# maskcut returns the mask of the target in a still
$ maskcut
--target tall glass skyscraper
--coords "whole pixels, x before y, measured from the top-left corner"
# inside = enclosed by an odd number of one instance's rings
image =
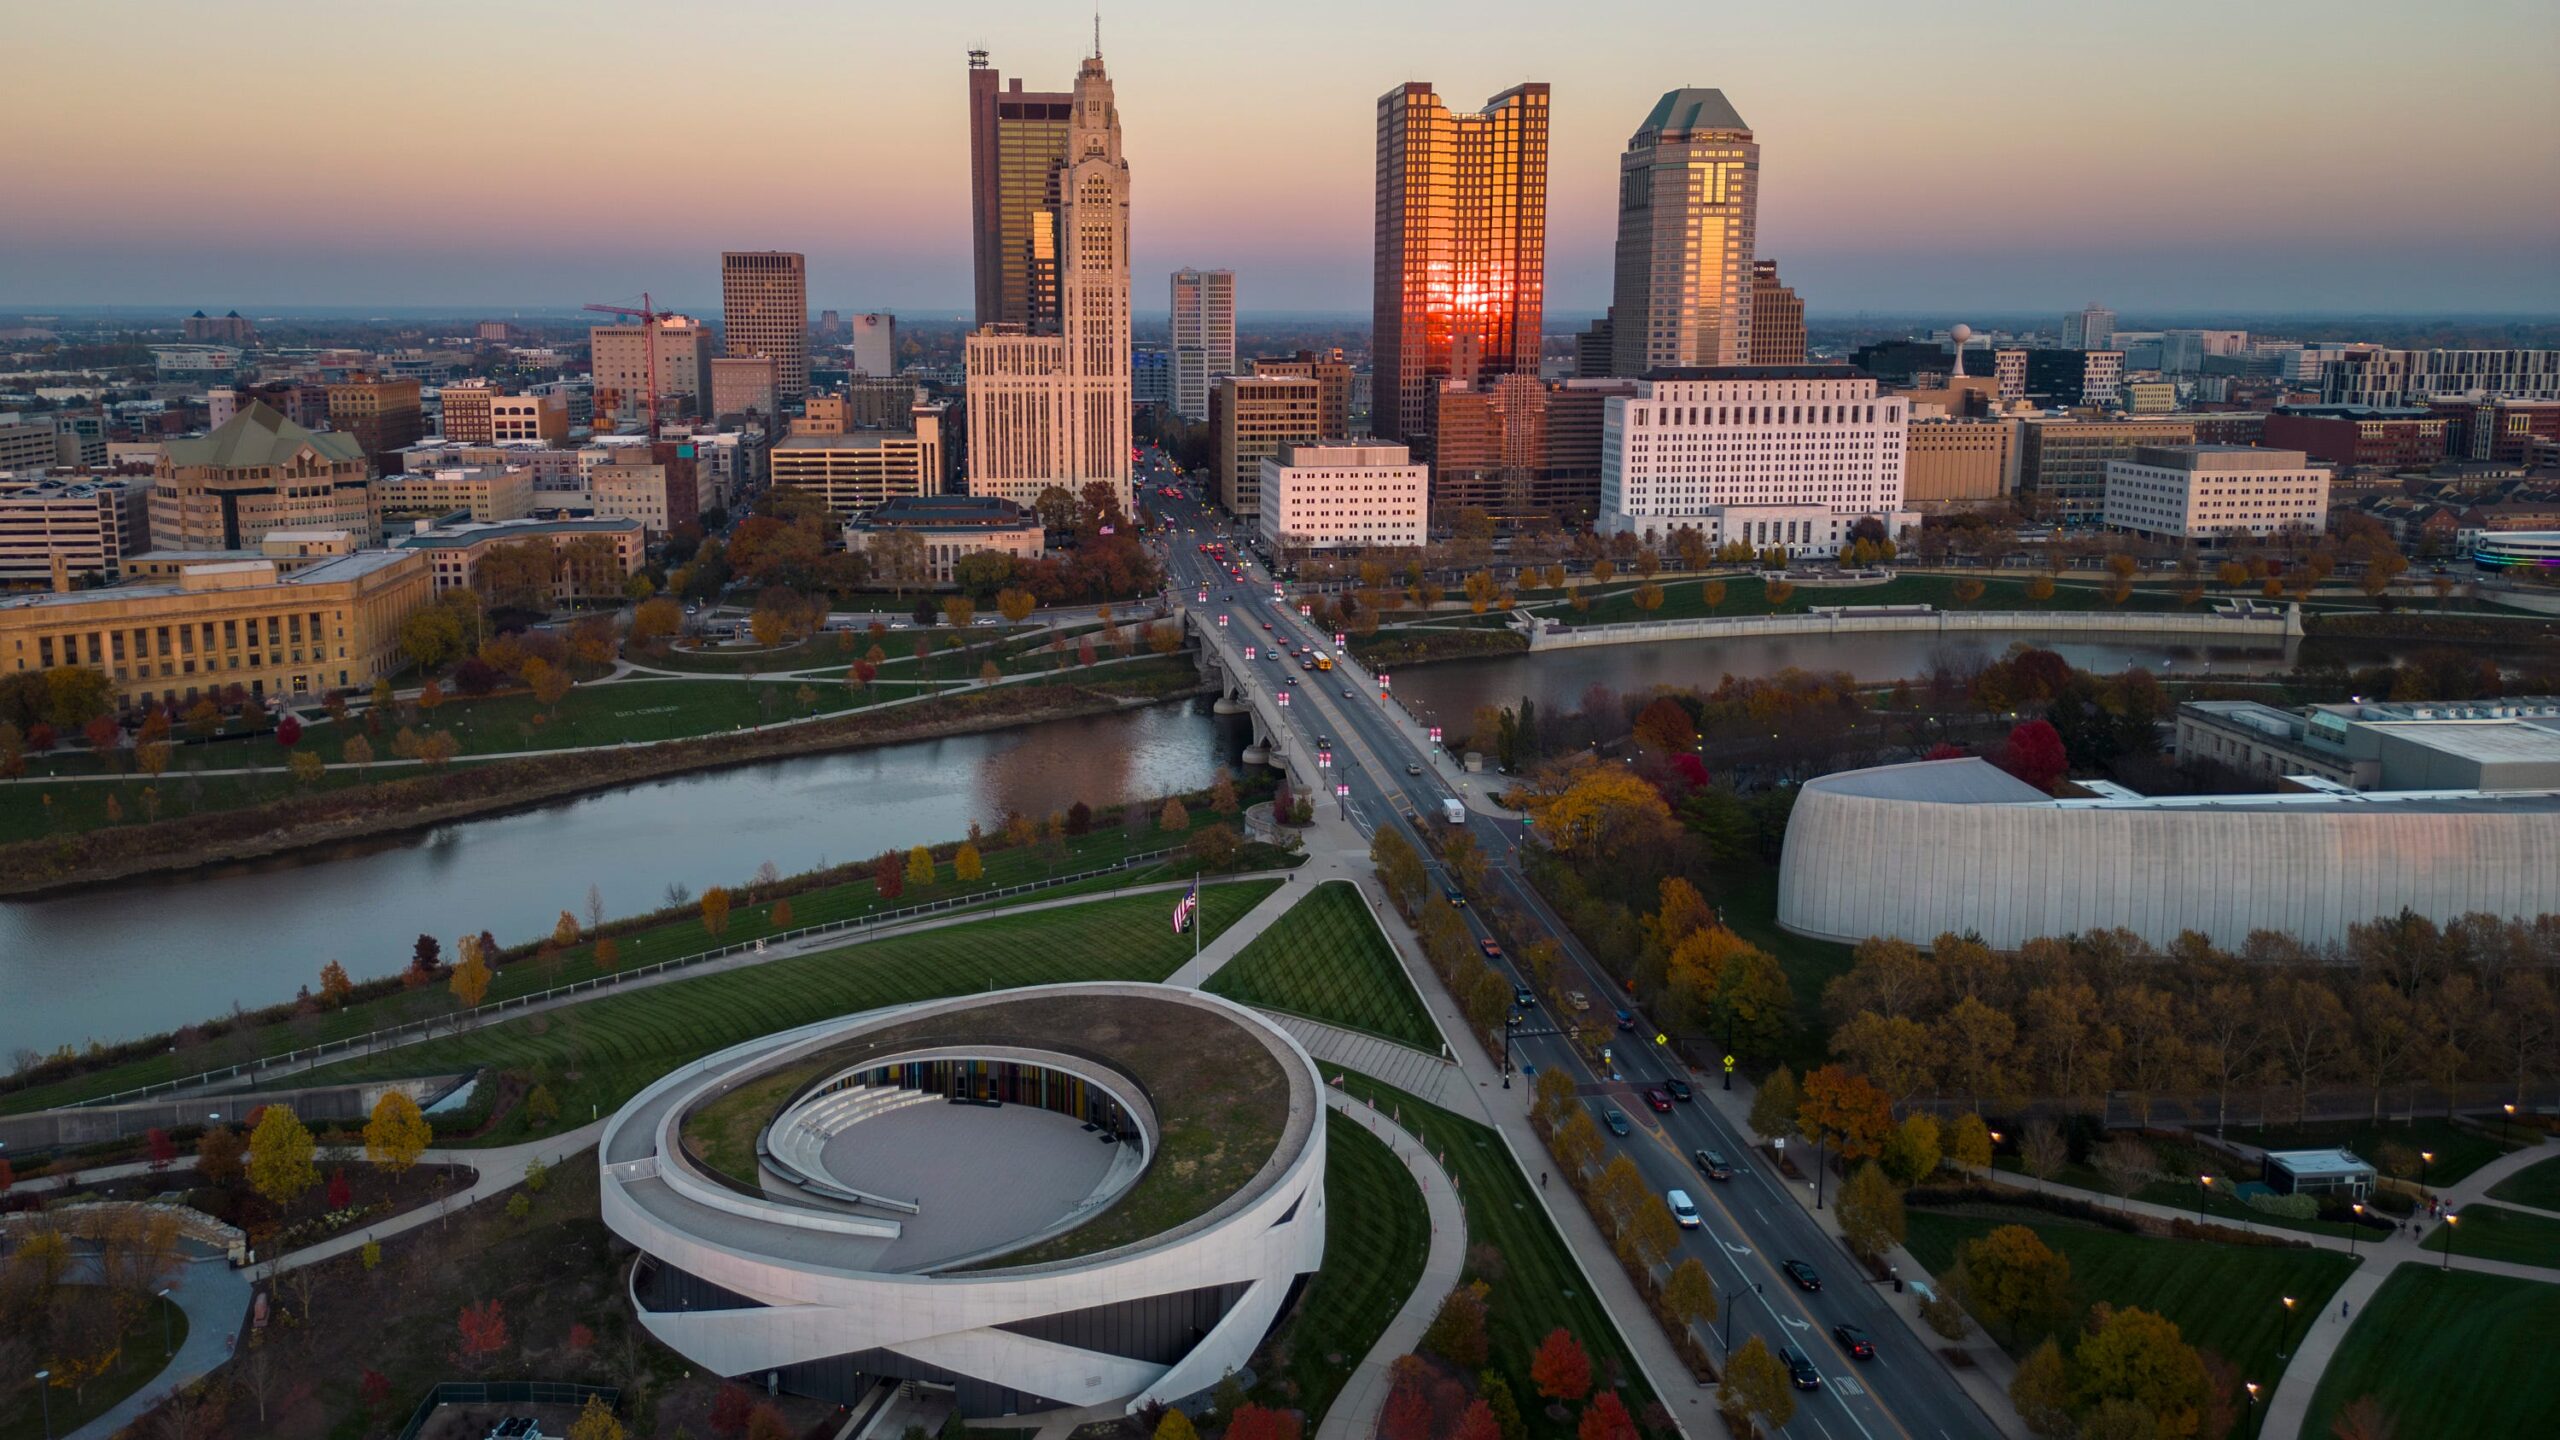
[[[1030,329],[1053,330],[1058,322],[1056,213],[1061,202],[1056,187],[1058,167],[1064,158],[1075,96],[1068,92],[1026,92],[1017,77],[1008,89],[982,49],[969,52],[971,189],[975,277],[975,317],[978,325],[1017,324]]]
[[[1614,287],[1610,318],[1612,374],[1637,378],[1656,368],[1743,364],[1750,359],[1759,151],[1750,129],[1719,90],[1690,88],[1664,93],[1622,151]]]
[[[1378,100],[1373,340],[1374,432],[1381,438],[1405,441],[1420,459],[1430,456],[1434,390],[1443,383],[1491,374],[1537,372],[1543,307],[1549,87],[1528,83],[1497,94],[1477,115],[1453,114],[1428,83],[1414,81],[1389,92]]]

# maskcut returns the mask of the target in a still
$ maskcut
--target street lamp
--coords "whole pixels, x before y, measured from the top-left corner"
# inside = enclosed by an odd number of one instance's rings
[[[50,1427],[49,1404],[49,1387],[50,1369],[41,1369],[34,1373],[34,1378],[38,1384],[40,1399],[42,1403],[44,1433],[47,1440],[53,1440],[53,1433]]]
[[[1732,1349],[1731,1334],[1733,1315],[1734,1311],[1739,1308],[1738,1304],[1728,1304],[1725,1309],[1723,1333],[1723,1345],[1729,1356]],[[1760,1282],[1753,1282],[1751,1287],[1754,1294],[1759,1295],[1765,1293]]]
[[[2280,1298],[2285,1309],[2285,1317],[2279,1339],[2279,1361],[2289,1359],[2289,1351],[2285,1348],[2288,1342],[2292,1321],[2292,1317],[2296,1304],[2295,1298],[2288,1295]]]
[[[2422,1165],[2421,1176],[2421,1187],[2422,1195],[2426,1188],[2426,1177],[2433,1158],[2432,1151],[2421,1150]]]
[[[2349,1235],[2351,1260],[2354,1258],[2357,1233],[2361,1228],[2361,1218],[2365,1209],[2363,1203],[2352,1203],[2351,1208],[2354,1219],[2350,1223]]]
[[[2198,1224],[2202,1224],[2205,1218],[2207,1189],[2211,1181],[2210,1175],[2200,1173],[2198,1177]]]
[[[2448,1273],[2455,1239],[2455,1228],[2459,1218],[2457,1214],[2449,1213],[2444,1216],[2444,1232],[2445,1240],[2444,1259],[2440,1270]]]
[[[170,1307],[166,1304],[171,1294],[171,1289],[163,1287],[156,1292],[157,1298],[164,1302],[162,1309],[162,1316],[164,1324],[164,1359],[173,1358],[174,1350],[169,1312]]]
[[[2256,1434],[2254,1415],[2256,1403],[2259,1397],[2260,1385],[2256,1382],[2244,1382],[2248,1414],[2248,1423],[2247,1427],[2252,1435]]]
[[[2502,1134],[2502,1140],[2512,1141],[2512,1127],[2516,1106],[2512,1103],[2507,1103],[2503,1105]]]

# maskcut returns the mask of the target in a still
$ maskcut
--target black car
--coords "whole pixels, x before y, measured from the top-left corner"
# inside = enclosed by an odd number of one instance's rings
[[[1874,1359],[1876,1351],[1873,1342],[1860,1327],[1844,1322],[1835,1325],[1833,1331],[1834,1336],[1853,1358],[1863,1361]]]
[[[1779,1348],[1778,1357],[1787,1370],[1795,1388],[1808,1391],[1818,1389],[1822,1383],[1821,1376],[1804,1353],[1792,1345],[1786,1345]]]
[[[1821,1291],[1822,1283],[1818,1273],[1812,1266],[1800,1260],[1791,1259],[1784,1261],[1781,1268],[1798,1287],[1809,1292]]]
[[[1630,1135],[1630,1125],[1626,1116],[1621,1112],[1613,1108],[1608,1108],[1603,1111],[1603,1123],[1613,1134],[1623,1137]]]
[[[1686,1081],[1678,1078],[1670,1078],[1665,1080],[1665,1087],[1675,1101],[1686,1103],[1693,1099],[1692,1089]]]

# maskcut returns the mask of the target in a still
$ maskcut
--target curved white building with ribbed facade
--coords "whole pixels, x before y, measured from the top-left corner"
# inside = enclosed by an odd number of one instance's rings
[[[1298,1042],[1242,1006],[1194,991],[1140,983],[1038,987],[881,1009],[766,1036],[685,1066],[637,1095],[609,1123],[599,1146],[604,1223],[642,1251],[629,1287],[642,1324],[706,1369],[853,1406],[906,1382],[947,1388],[970,1417],[1175,1400],[1209,1388],[1246,1361],[1323,1255],[1325,1138],[1320,1074]]]
[[[2560,911],[2560,795],[2549,791],[2312,793],[2176,798],[2053,799],[1977,758],[1888,766],[1824,776],[1803,786],[1789,822],[1779,878],[1778,923],[1799,935],[1849,942],[1886,935],[1926,946],[1941,934],[1974,934],[1996,948],[2012,949],[2031,939],[2120,926],[2161,947],[2190,929],[2234,949],[2255,929],[2281,930],[2312,944],[2345,940],[2350,925],[2407,908],[2441,922],[2472,911],[2519,917]]]

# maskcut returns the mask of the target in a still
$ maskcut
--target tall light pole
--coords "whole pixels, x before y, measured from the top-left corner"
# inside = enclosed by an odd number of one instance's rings
[[[2282,1328],[2279,1338],[2279,1354],[2278,1359],[2282,1361],[2290,1358],[2290,1353],[2288,1349],[2292,1318],[2296,1303],[2295,1297],[2289,1296],[2281,1297],[2285,1312]]]
[[[2200,1225],[2205,1221],[2207,1188],[2211,1180],[2210,1175],[2200,1173],[2198,1177],[2198,1200],[2197,1217]]]
[[[43,1425],[46,1440],[53,1440],[53,1433],[50,1428],[49,1403],[49,1369],[41,1369],[34,1373],[34,1378],[38,1384],[40,1399],[42,1403]]]
[[[2455,1228],[2458,1223],[2458,1215],[2449,1212],[2444,1218],[2444,1233],[2445,1239],[2444,1260],[2439,1270],[2448,1273],[2455,1239]]]
[[[2503,1112],[2502,1127],[2502,1139],[2512,1143],[2512,1128],[2516,1107],[2514,1103],[2505,1103],[2502,1108]]]
[[[164,1359],[173,1358],[174,1348],[168,1302],[172,1291],[165,1287],[158,1290],[156,1298],[165,1303],[161,1307],[164,1326]]]
[[[2354,1259],[2357,1233],[2361,1228],[2361,1218],[2365,1209],[2363,1203],[2354,1203],[2351,1207],[2353,1218],[2350,1223],[2348,1236],[2350,1243],[2351,1260]]]
[[[2421,1191],[2424,1192],[2426,1188],[2426,1179],[2433,1156],[2432,1151],[2421,1150],[2422,1163],[2421,1178]]]
[[[2248,1412],[2248,1428],[2253,1437],[2256,1433],[2255,1408],[2259,1395],[2260,1387],[2257,1382],[2252,1381],[2244,1383]]]

